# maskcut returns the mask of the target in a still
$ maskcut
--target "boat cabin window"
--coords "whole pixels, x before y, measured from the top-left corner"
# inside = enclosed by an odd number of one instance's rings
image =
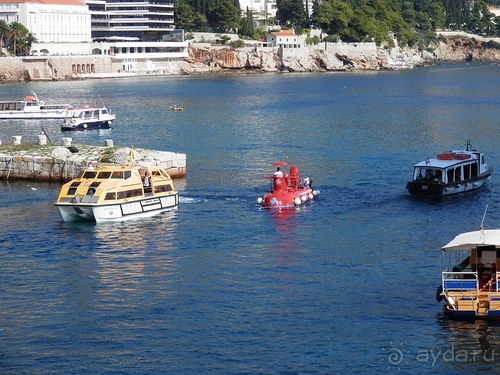
[[[471,167],[472,169],[471,174],[472,172],[471,177],[473,178],[478,176],[478,166],[477,162],[474,162]]]
[[[442,182],[442,170],[438,169],[423,167],[416,167],[415,170],[414,175],[414,179],[417,180],[422,180],[438,182]]]
[[[107,171],[102,171],[104,172],[99,172],[98,177],[98,179],[109,179],[111,177],[111,173],[113,172]]]
[[[105,200],[116,200],[116,193],[114,192],[108,192],[105,197]]]
[[[117,197],[118,199],[122,199],[134,197],[143,195],[142,189],[132,189],[134,190],[129,190],[117,193]]]
[[[68,189],[68,191],[67,195],[75,195],[77,191],[77,189],[80,184],[79,182],[73,182]]]
[[[470,179],[471,177],[471,165],[469,164],[467,164],[463,166],[464,175],[464,179]]]
[[[447,175],[448,183],[454,182],[454,169],[448,169],[447,171]]]
[[[17,104],[16,102],[12,102],[10,103],[2,103],[2,110],[16,110],[17,108]]]
[[[171,185],[169,184],[165,185],[155,185],[154,188],[154,193],[169,192],[173,190]]]
[[[131,172],[130,170],[126,170],[125,172],[124,170],[124,178],[127,179],[131,177]]]
[[[123,171],[114,171],[111,176],[112,179],[123,179]]]
[[[85,171],[82,177],[86,179],[93,179],[97,176],[97,172],[95,171]]]
[[[455,180],[453,181],[457,182],[462,180],[462,168],[461,166],[456,168],[455,169]]]

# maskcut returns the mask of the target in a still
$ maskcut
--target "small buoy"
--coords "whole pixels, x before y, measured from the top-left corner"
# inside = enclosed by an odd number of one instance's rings
[[[308,197],[310,198],[308,199],[313,199],[313,194],[309,193]]]
[[[257,199],[257,203],[259,204],[262,204],[263,200],[262,197],[260,197]]]
[[[318,190],[313,190],[313,195],[316,195],[314,196],[319,195],[320,191]]]
[[[297,197],[297,198],[294,199],[295,206],[296,205],[300,205],[301,203],[301,199]]]
[[[84,124],[83,127],[84,128],[86,129],[87,128],[87,124]]]
[[[307,199],[308,198],[307,195],[303,195],[302,194],[301,199],[304,203]]]

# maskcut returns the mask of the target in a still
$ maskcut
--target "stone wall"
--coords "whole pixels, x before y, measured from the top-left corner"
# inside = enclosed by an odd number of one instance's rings
[[[19,145],[15,146],[1,146],[0,151],[0,179],[17,179],[43,181],[56,181],[64,182],[77,177],[90,161],[94,165],[98,165],[101,160],[108,162],[109,152],[104,160],[103,157],[106,151],[111,149],[114,160],[109,160],[121,164],[126,164],[131,149],[125,148],[114,148],[83,145],[78,145],[71,147],[56,145]],[[134,149],[134,163],[143,166],[153,166],[158,165],[162,167],[174,178],[184,177],[186,173],[186,155],[181,153],[139,149]]]

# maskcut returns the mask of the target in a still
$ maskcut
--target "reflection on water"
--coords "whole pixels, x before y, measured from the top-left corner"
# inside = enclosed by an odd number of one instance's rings
[[[444,334],[442,341],[442,352],[448,350],[450,358],[454,355],[456,362],[467,357],[468,361],[492,363],[493,362],[500,363],[500,322],[487,321],[483,320],[471,320],[465,321],[448,319],[444,310],[437,318]]]
[[[497,182],[500,175],[494,174],[487,188],[474,194],[431,204],[410,199],[404,187],[414,162],[470,139],[495,163],[498,150],[498,66],[482,76],[473,73],[428,74],[428,68],[401,72],[362,74],[280,75],[135,79],[1,85],[13,95],[25,95],[27,86],[47,98],[57,99],[70,93],[72,102],[101,96],[118,117],[110,131],[72,134],[74,141],[102,145],[104,136],[119,145],[183,152],[189,158],[186,178],[174,181],[182,201],[177,212],[169,212],[146,219],[106,225],[62,223],[54,204],[60,184],[37,184],[35,191],[24,182],[0,182],[0,268],[1,302],[0,369],[5,373],[98,373],[102,372],[141,373],[342,373],[385,373],[389,368],[404,373],[456,373],[495,372],[496,368],[485,360],[467,363],[445,359],[420,361],[415,350],[466,350],[472,354],[500,348],[499,326],[484,322],[465,323],[445,320],[433,299],[441,262],[436,247],[461,232],[476,229],[487,205],[499,201]],[[269,163],[288,154],[304,175],[314,174],[321,196],[309,206],[289,211],[260,210],[254,201],[269,188],[261,177],[269,172]],[[0,140],[6,144],[17,131],[35,138],[40,126],[6,122],[0,128]],[[392,343],[406,355],[397,367],[382,349]],[[485,221],[486,228],[498,225],[500,215],[492,208]],[[172,113],[167,107],[174,102],[186,106],[183,113]],[[57,123],[46,124],[50,135],[62,136]],[[160,104],[157,111],[151,111],[150,103]]]
[[[168,274],[174,265],[175,260],[170,253],[175,238],[177,210],[173,210],[140,221],[134,220],[117,223],[106,223],[102,225],[96,225],[93,230],[96,241],[96,248],[92,255],[97,263],[96,275],[105,288],[104,293],[110,293],[118,290],[131,292],[138,291],[147,284],[148,278],[159,273]],[[144,269],[149,268],[146,278]]]

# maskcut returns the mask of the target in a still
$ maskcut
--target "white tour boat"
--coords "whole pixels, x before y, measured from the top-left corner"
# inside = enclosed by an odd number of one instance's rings
[[[37,97],[36,93],[32,90],[31,95],[26,96],[23,100],[0,101],[0,119],[57,119],[66,117],[67,111],[71,106],[70,104],[46,104]]]
[[[63,220],[67,222],[85,220],[98,222],[113,221],[121,221],[141,217],[148,217],[158,213],[177,208],[179,201],[178,193],[174,188],[172,178],[164,169],[158,166],[152,167],[142,167],[130,165],[123,166],[106,164],[84,170],[80,176],[63,185],[55,204]]]
[[[447,152],[437,155],[437,158],[428,159],[414,165],[413,179],[407,183],[406,187],[410,195],[420,196],[441,197],[474,190],[481,187],[490,177],[494,169],[485,162],[483,153],[471,148],[470,139],[465,150],[456,150]]]
[[[105,106],[99,108],[95,107],[83,106],[85,107],[76,107],[68,109],[67,114],[62,123],[61,128],[62,131],[72,131],[98,129],[106,129],[110,127],[112,121],[116,119],[116,115],[111,113]]]
[[[437,302],[444,300],[449,318],[490,319],[500,320],[500,288],[499,281],[500,273],[497,269],[497,265],[500,265],[500,230],[482,230],[460,234],[442,248],[442,282],[436,294]]]

